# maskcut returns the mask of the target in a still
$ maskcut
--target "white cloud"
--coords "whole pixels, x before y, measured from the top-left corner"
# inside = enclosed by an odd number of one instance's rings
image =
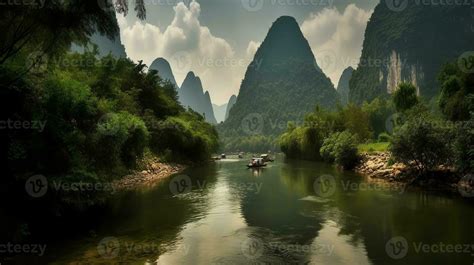
[[[169,61],[179,86],[189,71],[194,71],[201,79],[205,90],[209,90],[213,101],[218,104],[227,102],[228,98],[237,92],[244,72],[248,63],[238,59],[229,43],[224,39],[214,36],[208,28],[200,24],[199,17],[201,10],[199,2],[193,1],[187,7],[183,2],[179,2],[174,8],[175,14],[171,23],[164,31],[152,24],[139,22],[130,25],[125,18],[119,16],[119,24],[121,31],[121,39],[126,48],[127,55],[135,61],[142,60],[149,66],[155,58],[162,57]]]
[[[336,8],[329,9],[325,9],[318,13],[314,13],[301,24],[302,32],[308,40],[315,56],[318,64],[336,86],[343,70],[349,66],[356,68],[360,58],[366,25],[373,11],[368,11],[359,8],[354,4],[349,4],[341,14]]]
[[[257,50],[261,44],[260,42],[250,41],[247,47],[246,52],[246,56],[251,60],[252,60]]]

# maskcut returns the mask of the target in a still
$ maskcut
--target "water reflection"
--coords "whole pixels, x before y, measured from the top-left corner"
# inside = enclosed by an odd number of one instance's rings
[[[184,173],[191,177],[193,184],[192,192],[175,196],[169,192],[169,180],[151,191],[123,194],[112,201],[101,223],[96,226],[94,239],[87,236],[67,242],[62,242],[64,246],[58,249],[60,263],[79,261],[87,263],[106,262],[97,253],[97,243],[100,238],[112,235],[125,243],[154,244],[158,247],[149,252],[133,252],[121,251],[119,256],[111,261],[141,264],[147,262],[155,264],[238,264],[258,263],[285,264],[289,263],[308,264],[435,264],[445,263],[471,264],[474,257],[469,253],[426,253],[417,248],[422,244],[472,244],[474,213],[472,205],[457,198],[430,195],[419,192],[400,192],[389,187],[369,185],[363,177],[347,172],[341,172],[325,164],[297,161],[285,161],[279,160],[266,168],[257,170],[246,169],[246,161],[220,161],[215,164],[191,169]],[[334,178],[335,190],[328,196],[319,197],[314,188],[315,180],[322,175],[329,175]],[[399,238],[406,240],[402,257],[390,252],[392,246],[400,246]]]

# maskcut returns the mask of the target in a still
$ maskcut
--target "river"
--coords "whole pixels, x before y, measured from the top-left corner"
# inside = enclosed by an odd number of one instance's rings
[[[277,160],[259,171],[245,168],[246,160],[228,159],[204,166],[189,169],[182,174],[171,178],[150,189],[118,194],[109,203],[106,211],[90,232],[52,246],[53,252],[47,259],[58,264],[70,263],[77,264],[109,263],[138,264],[375,264],[474,264],[474,206],[461,198],[430,194],[419,191],[409,191],[380,183],[370,183],[363,177],[350,172],[342,172],[327,164],[302,161],[287,161],[281,156]]]

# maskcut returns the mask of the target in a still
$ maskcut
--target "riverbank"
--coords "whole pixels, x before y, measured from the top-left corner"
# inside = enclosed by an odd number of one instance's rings
[[[417,174],[418,173],[401,163],[390,163],[390,152],[374,152],[370,153],[361,153],[361,162],[353,171],[368,177],[371,180],[381,180],[389,182],[395,185],[403,185],[407,188],[420,188],[424,190],[465,195],[460,192],[460,188],[467,189],[468,193],[474,193],[474,188],[471,183],[466,186],[466,179],[460,174],[449,168],[441,168],[434,172],[432,172],[427,176],[420,178],[416,178]]]
[[[133,173],[113,182],[113,185],[116,190],[124,191],[129,190],[134,190],[142,188],[152,187],[162,180],[167,178],[172,175],[177,174],[181,172],[188,167],[182,164],[172,163],[166,163],[160,162],[157,158],[153,158],[146,162],[144,166],[144,170]]]

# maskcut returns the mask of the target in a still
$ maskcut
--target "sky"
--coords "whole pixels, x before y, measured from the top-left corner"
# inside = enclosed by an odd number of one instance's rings
[[[177,82],[180,86],[188,72],[192,71],[201,78],[204,89],[209,91],[213,103],[219,105],[226,103],[233,94],[237,95],[246,70],[259,46],[264,39],[272,23],[280,16],[287,15],[295,17],[315,56],[317,62],[336,87],[342,71],[349,66],[356,68],[361,52],[366,25],[378,0],[208,0],[144,0],[147,11],[147,20],[138,21],[133,10],[134,1],[130,1],[130,13],[125,17],[118,14],[118,20],[121,32],[121,38],[129,58],[135,61],[141,60],[149,66],[155,58],[162,57],[169,61]]]

